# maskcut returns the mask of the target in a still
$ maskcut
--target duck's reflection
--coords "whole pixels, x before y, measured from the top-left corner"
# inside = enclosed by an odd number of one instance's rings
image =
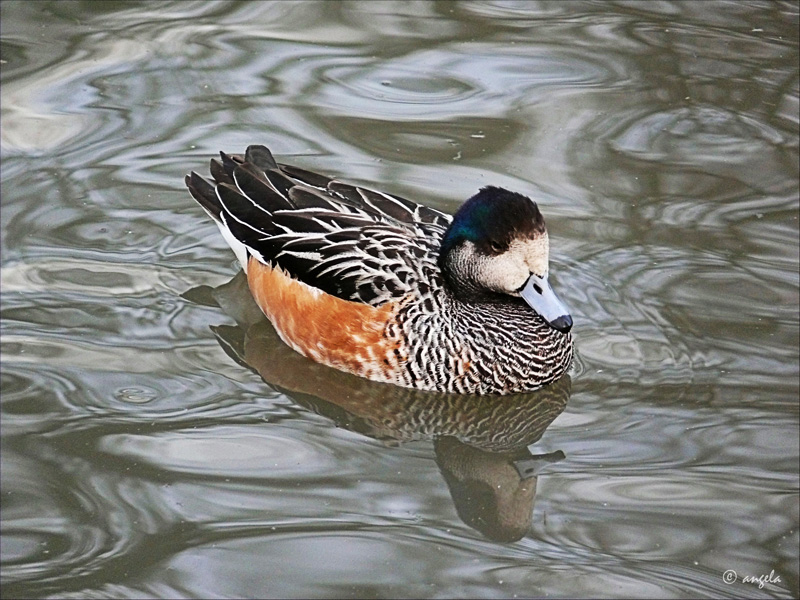
[[[200,287],[185,294],[196,302],[217,304],[237,322],[238,326],[221,326],[213,328],[220,342],[232,358],[256,371],[268,384],[279,389],[299,404],[332,419],[340,426],[376,439],[395,443],[432,438],[437,463],[448,486],[459,516],[465,523],[496,541],[514,541],[523,537],[530,528],[538,474],[541,468],[564,457],[562,452],[532,455],[527,446],[539,440],[546,428],[564,409],[569,398],[571,383],[568,375],[536,392],[503,397],[454,395],[408,389],[371,381],[331,369],[302,357],[282,343],[272,327],[252,300],[242,272],[230,282],[215,289]]]

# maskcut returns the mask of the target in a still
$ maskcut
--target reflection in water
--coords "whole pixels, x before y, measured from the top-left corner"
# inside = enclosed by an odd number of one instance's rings
[[[229,282],[215,289],[200,287],[187,292],[187,298],[216,302],[237,321],[237,327],[223,326],[213,328],[220,342],[234,359],[256,371],[266,382],[282,391],[298,403],[335,421],[339,426],[385,442],[402,442],[424,439],[434,439],[435,457],[462,520],[491,539],[506,542],[521,539],[530,528],[538,473],[544,466],[564,458],[561,452],[532,456],[527,447],[540,439],[545,430],[564,409],[569,398],[571,385],[568,375],[539,391],[507,397],[457,395],[422,391],[374,382],[326,367],[303,357],[286,346],[252,300],[243,271]]]
[[[451,435],[434,440],[436,460],[447,483],[459,516],[464,522],[495,541],[510,542],[521,539],[530,529],[537,481],[536,475],[543,466],[564,458],[563,452],[559,451],[547,454],[531,455],[524,445],[515,451],[493,452],[467,445]],[[530,430],[541,435],[546,427],[562,411],[565,404],[550,404],[560,393],[565,402],[568,397],[568,375],[552,385],[561,389],[554,390],[543,398],[538,393],[535,402],[537,411],[534,418],[539,418],[540,429],[534,425]]]

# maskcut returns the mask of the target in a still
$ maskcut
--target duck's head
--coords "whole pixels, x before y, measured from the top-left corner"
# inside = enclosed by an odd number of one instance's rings
[[[499,294],[521,298],[553,328],[566,334],[572,327],[572,319],[566,307],[556,295],[548,282],[549,262],[549,241],[544,219],[535,202],[525,196],[497,187],[485,187],[461,206],[444,236],[439,257],[439,265],[450,290],[464,299],[490,301]]]

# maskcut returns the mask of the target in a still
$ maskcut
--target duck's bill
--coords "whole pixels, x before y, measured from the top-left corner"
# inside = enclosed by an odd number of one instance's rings
[[[520,293],[523,299],[552,327],[557,330],[566,333],[572,328],[573,321],[566,307],[555,293],[549,284],[547,274],[543,277],[532,274]]]

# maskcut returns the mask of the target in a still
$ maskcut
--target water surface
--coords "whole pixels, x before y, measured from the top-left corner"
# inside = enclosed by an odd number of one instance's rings
[[[798,377],[798,7],[792,2],[150,3],[2,2],[2,213],[2,597],[519,597],[556,596],[789,598],[799,595]],[[240,152],[250,143],[267,143],[281,160],[453,211],[481,185],[504,185],[538,200],[552,236],[552,279],[574,316],[577,356],[571,376],[540,393],[501,401],[426,395],[362,381],[312,364],[287,350],[247,302],[234,260],[217,230],[183,188],[183,175],[205,167],[217,150]],[[763,588],[741,580],[773,574]]]

